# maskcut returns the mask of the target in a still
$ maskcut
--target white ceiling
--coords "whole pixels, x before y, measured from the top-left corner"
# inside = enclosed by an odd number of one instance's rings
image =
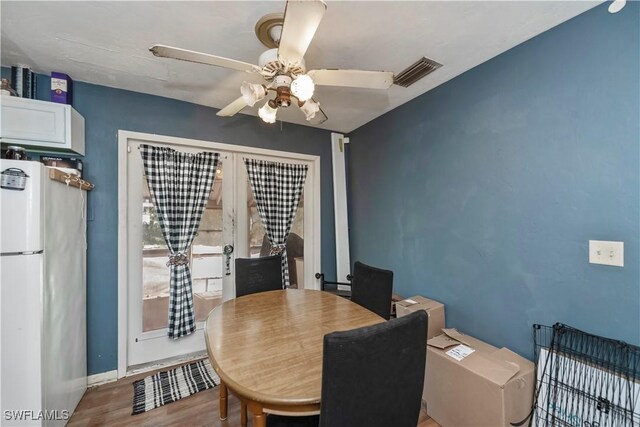
[[[147,49],[154,44],[162,44],[200,51],[253,63],[266,48],[255,38],[254,25],[264,14],[284,11],[285,1],[217,2],[59,2],[1,1],[1,65],[28,64],[37,72],[48,73],[53,70],[69,74],[75,80],[173,98],[217,108],[221,108],[239,96],[239,87],[243,80],[260,82],[260,77],[226,69],[154,57]],[[352,1],[328,1],[327,11],[306,56],[307,68],[345,68],[399,72],[424,55],[445,65],[409,88],[393,86],[387,91],[326,87],[317,88],[316,97],[330,120],[317,127],[346,133],[524,41],[597,5],[601,1]],[[300,111],[291,107],[278,113],[278,120],[308,125]],[[243,113],[256,115],[258,108],[244,108]]]

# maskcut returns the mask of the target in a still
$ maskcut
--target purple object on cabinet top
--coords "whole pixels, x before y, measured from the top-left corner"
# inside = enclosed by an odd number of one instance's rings
[[[55,72],[51,72],[51,101],[53,102],[67,104],[72,104],[72,79],[68,75],[61,73]]]

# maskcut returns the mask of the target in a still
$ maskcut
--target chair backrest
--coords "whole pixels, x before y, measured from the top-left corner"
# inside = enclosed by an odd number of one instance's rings
[[[389,270],[385,270],[366,265],[360,262],[355,262],[351,287],[351,300],[388,320],[390,318],[393,286],[393,272]]]
[[[236,290],[236,297],[260,292],[283,289],[282,278],[281,255],[275,255],[273,256],[254,258],[236,258],[235,262]]]
[[[419,415],[425,370],[426,344],[428,317],[425,311],[421,310],[408,315],[372,326],[347,331],[328,334],[324,337],[322,387],[320,421],[320,427],[364,426],[373,427],[416,427]]]
[[[290,233],[287,238],[286,244],[286,248],[289,272],[290,288],[298,288],[297,277],[297,267],[295,261],[295,257],[304,257],[304,239],[295,233]],[[260,251],[260,256],[263,257],[269,255],[271,246],[269,239],[265,233]]]

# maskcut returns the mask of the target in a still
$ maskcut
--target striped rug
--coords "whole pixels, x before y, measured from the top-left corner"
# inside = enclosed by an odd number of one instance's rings
[[[209,389],[220,384],[220,379],[213,369],[208,359],[204,359],[166,371],[162,371],[133,382],[134,391],[133,408],[132,415],[136,415],[175,401],[201,391]]]

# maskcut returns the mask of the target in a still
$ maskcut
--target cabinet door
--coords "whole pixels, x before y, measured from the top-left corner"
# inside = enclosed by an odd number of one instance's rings
[[[41,146],[64,147],[67,141],[67,118],[70,108],[64,105],[21,98],[2,96],[2,140],[19,140],[39,142]]]

